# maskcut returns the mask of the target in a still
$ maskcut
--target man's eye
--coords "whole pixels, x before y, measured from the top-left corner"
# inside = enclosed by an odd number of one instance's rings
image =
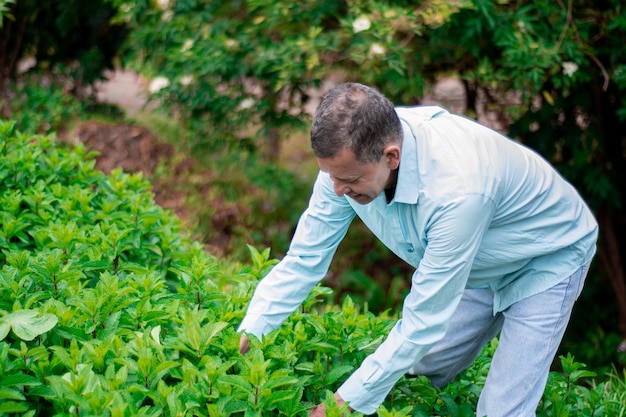
[[[346,179],[333,177],[331,175],[331,180],[332,178],[333,182],[345,184],[353,184],[358,182],[359,180],[359,178],[350,179]]]

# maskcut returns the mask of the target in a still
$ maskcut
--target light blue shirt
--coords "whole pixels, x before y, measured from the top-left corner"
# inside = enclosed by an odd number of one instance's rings
[[[308,207],[300,219],[288,253],[258,285],[240,329],[260,337],[279,326],[303,301],[311,290],[326,274],[333,256],[355,215],[391,250],[415,268],[410,291],[403,304],[402,316],[376,351],[370,355],[337,391],[353,409],[366,414],[374,413],[396,381],[421,359],[436,342],[442,338],[465,288],[488,288],[494,291],[494,314],[522,299],[550,288],[590,262],[594,254],[598,230],[594,217],[574,188],[535,152],[469,119],[451,114],[439,107],[396,108],[403,127],[402,153],[394,199],[388,203],[383,193],[367,205],[360,205],[346,196],[337,197],[328,174],[322,172],[318,175]]]

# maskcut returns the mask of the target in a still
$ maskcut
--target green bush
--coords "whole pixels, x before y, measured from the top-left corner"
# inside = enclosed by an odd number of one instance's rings
[[[67,75],[60,75],[56,70],[54,75],[49,75],[31,73],[24,76],[18,81],[9,82],[5,98],[0,98],[0,104],[3,108],[4,113],[16,121],[16,127],[21,131],[26,132],[46,134],[54,132],[61,132],[67,129],[68,125],[86,114],[86,105],[73,95],[67,93],[63,85],[68,83]]]
[[[254,286],[273,264],[268,249],[260,252],[250,246],[251,265],[220,264],[183,233],[179,220],[153,203],[149,184],[140,176],[114,171],[109,177],[95,170],[93,158],[81,146],[71,149],[60,147],[50,137],[17,133],[14,122],[0,122],[0,416],[19,414],[23,416],[307,416],[307,407],[326,400],[332,417],[341,415],[328,392],[332,392],[382,340],[394,321],[392,317],[362,311],[347,297],[340,307],[318,304],[327,290],[319,286],[281,328],[260,341],[253,338],[251,351],[243,357],[238,352],[239,337],[236,330]],[[466,372],[444,390],[433,389],[424,378],[402,378],[379,411],[380,416],[471,416],[496,340]],[[554,375],[544,406],[546,415],[615,415],[624,384],[621,377],[592,389],[579,384],[589,375],[570,358],[564,367],[567,376]]]

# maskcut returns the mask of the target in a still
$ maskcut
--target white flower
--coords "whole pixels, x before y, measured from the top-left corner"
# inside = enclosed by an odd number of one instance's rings
[[[173,17],[174,13],[171,9],[167,9],[162,15],[162,21],[169,21]]]
[[[181,52],[184,52],[192,48],[194,41],[191,39],[186,39],[181,49]]]
[[[157,5],[161,10],[165,10],[169,8],[170,4],[170,0],[157,0]]]
[[[370,28],[371,24],[370,20],[366,17],[360,17],[353,22],[353,29],[354,33],[358,33],[359,32],[364,31]]]
[[[240,108],[245,110],[250,108],[255,104],[255,100],[251,97],[248,97],[246,98],[240,102],[239,106]]]
[[[225,41],[225,45],[227,49],[231,50],[236,49],[239,47],[239,42],[231,38],[230,38]]]
[[[149,92],[153,94],[170,85],[170,80],[165,77],[160,76],[155,78],[154,78],[151,82],[148,88]]]
[[[192,75],[186,75],[182,77],[181,76],[180,83],[185,86],[186,86],[190,85],[193,81],[194,79]]]
[[[381,44],[377,43],[373,43],[370,47],[370,49],[369,51],[371,55],[384,55],[386,54],[386,50]]]
[[[578,70],[578,66],[576,63],[572,62],[564,62],[562,63],[563,71],[562,69],[563,74],[572,77],[574,73]]]

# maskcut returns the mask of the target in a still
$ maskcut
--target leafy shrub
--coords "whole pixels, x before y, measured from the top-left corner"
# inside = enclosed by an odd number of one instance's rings
[[[235,331],[256,280],[274,263],[268,259],[269,250],[260,253],[252,248],[253,264],[234,273],[236,266],[222,266],[181,233],[179,220],[153,203],[148,184],[138,175],[128,175],[116,170],[109,177],[93,170],[94,162],[81,146],[70,150],[59,147],[48,137],[14,132],[14,123],[1,123],[0,203],[0,369],[2,373],[0,413],[31,415],[239,415],[253,411],[287,415],[302,415],[303,404],[317,402],[327,389],[333,389],[368,351],[390,323],[387,319],[359,313],[353,306],[345,304],[346,317],[337,309],[322,316],[299,313],[284,330],[263,341],[253,341],[253,349],[244,359],[237,353],[239,336]],[[338,350],[327,342],[339,340],[348,319],[353,329],[360,320],[368,323],[345,344],[345,366],[326,373]],[[322,337],[309,337],[329,320],[338,323]],[[310,309],[316,301],[311,296],[304,309]]]
[[[4,97],[0,101],[4,115],[16,121],[16,127],[21,131],[25,132],[45,134],[64,131],[71,122],[86,114],[86,102],[82,102],[74,96],[67,93],[66,84],[71,81],[67,76],[56,71],[52,74],[30,73],[23,76],[20,80],[9,82],[6,87]]]
[[[140,175],[128,175],[116,170],[109,177],[93,169],[94,162],[81,146],[69,150],[58,146],[48,137],[14,132],[14,122],[1,122],[0,127],[0,376],[0,415],[45,416],[307,416],[307,408],[322,400],[329,404],[329,417],[342,415],[329,395],[382,340],[394,318],[361,310],[347,297],[340,307],[319,305],[320,297],[329,291],[319,286],[282,327],[262,340],[251,339],[252,350],[243,357],[238,353],[239,336],[235,331],[255,284],[275,262],[269,259],[269,248],[261,252],[251,247],[251,265],[220,264],[182,232],[179,220],[153,203],[149,185]],[[495,340],[469,370],[444,390],[433,389],[424,378],[402,378],[379,411],[380,416],[470,416],[496,344]],[[581,365],[569,360],[570,378],[554,376],[552,394],[544,403],[547,410],[555,410],[567,400],[567,411],[548,415],[576,415],[581,410],[595,410],[593,415],[615,415],[615,403],[604,399],[613,393],[608,383],[593,391],[575,384],[588,373],[580,372]]]

